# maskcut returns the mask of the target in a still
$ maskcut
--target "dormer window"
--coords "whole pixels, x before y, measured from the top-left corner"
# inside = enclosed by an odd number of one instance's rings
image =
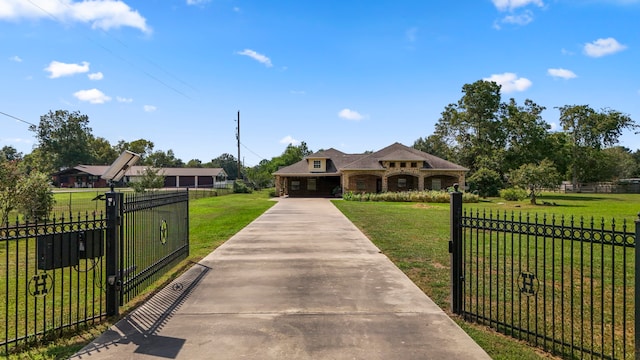
[[[321,161],[319,160],[313,160],[313,168],[316,169],[321,169]]]
[[[405,168],[406,167],[406,163],[405,162],[401,162],[400,165],[401,168]]]
[[[389,165],[390,168],[395,168],[395,164],[396,166],[395,162],[390,162]]]

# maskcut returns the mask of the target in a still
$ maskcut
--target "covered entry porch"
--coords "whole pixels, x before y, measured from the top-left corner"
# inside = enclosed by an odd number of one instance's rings
[[[337,194],[341,193],[340,180],[340,176],[319,176],[302,176],[280,177],[276,178],[276,189],[279,196],[300,197],[333,197]]]

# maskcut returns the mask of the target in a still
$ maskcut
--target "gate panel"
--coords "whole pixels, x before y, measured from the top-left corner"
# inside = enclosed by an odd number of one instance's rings
[[[157,192],[141,194],[126,194],[122,208],[122,222],[120,230],[120,278],[122,283],[120,304],[124,304],[137,295],[167,272],[178,262],[186,258],[189,252],[188,209],[188,191]]]
[[[465,211],[460,222],[463,241],[463,267],[462,314],[466,319],[485,324],[513,337],[521,339],[568,358],[592,357],[617,359],[634,358],[634,301],[635,279],[635,234],[623,224],[588,221],[561,218],[508,214],[469,212]]]

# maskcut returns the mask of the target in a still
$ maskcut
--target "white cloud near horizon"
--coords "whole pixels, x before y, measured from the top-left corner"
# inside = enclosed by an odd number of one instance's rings
[[[529,5],[535,5],[542,8],[544,4],[542,0],[492,0],[495,7],[500,11],[512,11],[518,8],[525,7]]]
[[[16,55],[16,56],[9,57],[9,60],[15,62],[21,62],[23,61],[20,57]]]
[[[302,143],[298,140],[293,138],[292,136],[288,135],[287,135],[279,141],[279,143],[288,145],[290,144],[294,146],[300,145]]]
[[[118,96],[117,95],[116,100],[117,102],[122,103],[132,103],[133,101],[133,99],[131,98],[126,98]]]
[[[103,73],[99,72],[95,72],[97,73],[91,73],[87,75],[90,80],[102,80],[104,77]]]
[[[590,43],[585,44],[583,49],[585,54],[591,57],[600,57],[613,54],[625,50],[627,46],[619,43],[615,38],[610,37],[608,38],[601,38],[594,41]]]
[[[345,119],[355,121],[359,121],[365,118],[365,116],[364,116],[358,112],[347,108],[341,110],[338,114],[339,117]]]
[[[89,71],[89,62],[84,61],[80,64],[68,63],[64,63],[56,61],[52,61],[44,70],[50,73],[49,78],[58,78],[66,76],[71,76],[80,73],[85,73]]]
[[[559,78],[568,79],[576,78],[577,76],[575,73],[569,70],[560,68],[549,68],[547,72],[549,75],[555,78]]]
[[[35,19],[53,19],[65,23],[74,22],[89,23],[93,29],[109,30],[114,28],[129,27],[138,29],[145,33],[151,33],[151,28],[147,25],[146,20],[139,12],[130,8],[124,1],[118,0],[85,1],[63,0],[52,1],[48,0],[2,0],[0,4],[0,19],[19,20],[24,18]]]
[[[94,89],[84,90],[80,90],[73,94],[78,100],[88,102],[92,104],[103,104],[110,101],[112,99],[101,91],[95,88]]]
[[[187,5],[198,5],[210,2],[212,0],[188,0],[186,1]]]
[[[152,105],[144,105],[143,108],[144,111],[147,112],[153,112],[157,110],[157,107]]]
[[[263,64],[268,67],[272,67],[273,65],[271,61],[268,57],[253,50],[249,49],[244,50],[236,53],[239,55],[247,56]]]
[[[501,74],[494,74],[487,78],[482,79],[488,81],[493,81],[500,85],[502,93],[521,92],[526,90],[533,84],[530,80],[522,77],[518,78],[517,74],[508,72]]]

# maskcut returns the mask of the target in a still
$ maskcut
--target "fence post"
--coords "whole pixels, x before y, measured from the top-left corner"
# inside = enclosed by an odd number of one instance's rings
[[[118,227],[119,223],[119,218],[120,194],[112,191],[106,193],[106,223],[107,227],[106,234],[106,272],[107,280],[106,303],[107,316],[115,316],[119,315],[119,298],[120,284],[118,264],[119,264],[119,231]]]
[[[639,242],[640,236],[640,213],[638,213],[638,217],[635,221],[635,237],[634,241],[635,251],[635,294],[634,298],[635,304],[635,322],[634,326],[635,336],[635,359],[640,360],[640,246]]]
[[[462,214],[462,193],[458,191],[458,184],[454,185],[455,191],[450,194],[450,238],[449,247],[451,267],[451,295],[450,308],[452,313],[457,314],[462,314],[463,269],[462,254],[462,230],[461,226]]]

